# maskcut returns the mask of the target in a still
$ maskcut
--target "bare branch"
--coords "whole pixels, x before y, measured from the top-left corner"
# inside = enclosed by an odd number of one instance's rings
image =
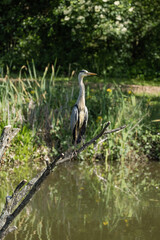
[[[126,128],[126,125],[122,126],[118,128],[106,131],[104,133],[105,136],[112,133],[117,132],[119,132],[125,128]],[[96,144],[98,145],[103,143],[104,142],[109,138],[107,137],[106,137],[102,139]]]
[[[111,133],[118,132],[127,127],[126,126],[125,124],[124,126],[122,126],[118,128],[110,130],[104,132],[104,135],[110,134]]]
[[[10,144],[10,143],[15,136],[16,136],[20,129],[18,128],[12,128],[11,125],[7,125],[9,126],[5,126],[1,135],[0,140],[0,162],[1,160],[3,155],[6,149]]]

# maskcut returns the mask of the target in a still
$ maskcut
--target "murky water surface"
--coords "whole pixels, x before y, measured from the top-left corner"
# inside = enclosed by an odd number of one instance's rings
[[[107,182],[106,185],[106,190],[102,189],[101,185],[93,175],[89,176],[85,172],[85,167],[73,164],[69,164],[65,166],[61,166],[54,171],[44,183],[39,191],[26,208],[15,221],[18,228],[18,230],[6,237],[6,240],[25,239],[29,239],[36,240],[40,239],[47,240],[53,239],[58,240],[95,240],[133,240],[160,240],[160,191],[159,187],[153,187],[148,193],[148,191],[143,194],[146,188],[142,188],[142,193],[140,197],[137,197],[129,193],[123,192],[117,188],[113,188],[107,189]],[[155,162],[150,165],[151,175],[149,181],[152,181],[152,176],[158,177],[160,174],[160,164]]]

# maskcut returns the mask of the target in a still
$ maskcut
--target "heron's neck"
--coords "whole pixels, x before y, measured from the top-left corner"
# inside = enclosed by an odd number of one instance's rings
[[[85,107],[85,87],[83,82],[83,78],[77,80],[79,80],[79,85],[80,89],[79,92],[79,96],[77,100],[77,105],[84,105]]]

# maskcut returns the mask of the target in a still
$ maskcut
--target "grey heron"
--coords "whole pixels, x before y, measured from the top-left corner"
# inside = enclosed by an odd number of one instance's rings
[[[87,76],[96,75],[98,74],[90,72],[87,71],[87,70],[83,70],[79,72],[78,77],[79,86],[80,90],[79,91],[79,95],[77,101],[72,110],[70,124],[73,136],[73,143],[76,144],[80,143],[85,132],[88,120],[88,110],[85,104],[85,87],[83,82],[83,78]]]

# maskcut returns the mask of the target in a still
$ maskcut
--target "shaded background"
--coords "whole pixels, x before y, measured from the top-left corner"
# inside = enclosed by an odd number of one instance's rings
[[[48,63],[54,64],[56,58],[62,74],[68,74],[69,69],[84,68],[90,69],[100,73],[112,76],[118,75],[127,76],[141,74],[148,77],[151,75],[158,76],[160,73],[159,69],[160,61],[160,36],[159,32],[160,26],[160,5],[158,0],[124,0],[120,1],[106,0],[53,0],[38,0],[33,1],[29,0],[1,0],[0,5],[0,69],[2,74],[7,64],[12,71],[18,71],[21,66],[26,64],[27,61],[31,62],[33,58],[37,68],[41,72]]]

